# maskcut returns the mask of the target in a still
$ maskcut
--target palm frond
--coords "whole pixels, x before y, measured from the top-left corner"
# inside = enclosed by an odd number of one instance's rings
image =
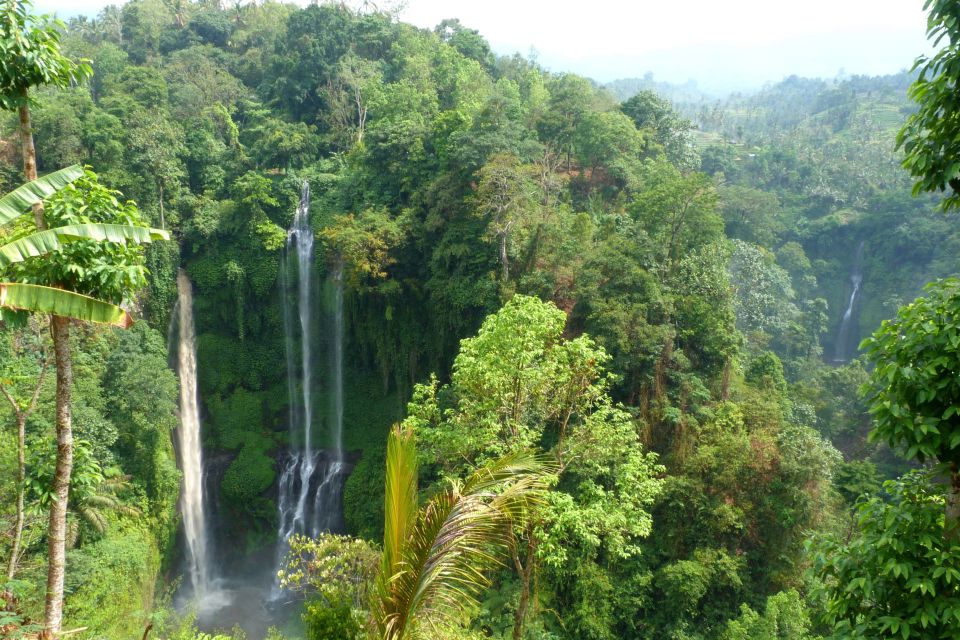
[[[81,507],[85,508],[108,509],[118,509],[122,504],[116,497],[108,495],[96,494],[92,495],[84,496]]]
[[[8,283],[0,282],[0,306],[27,311],[43,312],[84,321],[107,324],[128,328],[133,322],[132,317],[124,310],[118,306],[86,296],[57,288],[21,283]]]
[[[106,532],[107,526],[107,521],[103,514],[96,508],[85,504],[78,507],[78,515],[99,534],[102,535]]]
[[[383,558],[384,566],[392,568],[400,561],[408,529],[415,522],[417,507],[417,467],[415,441],[412,429],[404,429],[397,425],[389,437],[386,461],[385,494],[385,521]]]
[[[397,561],[383,565],[371,607],[379,636],[387,640],[402,640],[419,621],[451,621],[476,602],[478,593],[489,584],[488,571],[499,565],[513,543],[513,527],[524,524],[532,507],[549,485],[548,469],[541,460],[532,455],[520,453],[502,458],[479,469],[462,483],[455,483],[432,498],[416,515],[413,523],[409,525]],[[401,435],[396,430],[391,436],[391,443]],[[388,446],[388,476],[392,467]],[[385,551],[390,542],[385,537]],[[387,503],[388,521],[391,506]]]
[[[66,540],[66,544],[67,548],[74,548],[79,540],[80,530],[79,524],[75,518],[69,518],[67,523]]]
[[[84,172],[80,165],[73,165],[27,183],[0,198],[0,225],[3,225],[15,219],[27,211],[34,205],[51,196],[71,182],[82,176]]]
[[[394,614],[394,599],[391,594],[393,577],[401,571],[403,556],[410,528],[415,524],[417,511],[417,465],[414,435],[411,429],[404,429],[399,424],[394,426],[388,438],[386,461],[384,510],[384,541],[380,570],[372,592],[374,596],[371,608],[378,626]]]

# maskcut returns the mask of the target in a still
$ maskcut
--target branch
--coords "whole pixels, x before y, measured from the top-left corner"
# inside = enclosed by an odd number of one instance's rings
[[[21,411],[19,406],[15,400],[4,385],[0,382],[0,391],[7,400],[11,405],[17,417],[19,418]]]
[[[29,403],[24,412],[24,419],[28,418],[36,408],[37,403],[43,384],[46,372],[48,368],[49,360],[44,358],[35,388]]]

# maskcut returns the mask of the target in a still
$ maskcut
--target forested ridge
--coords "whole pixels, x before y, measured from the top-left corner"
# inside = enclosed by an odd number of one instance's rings
[[[960,234],[941,194],[912,193],[897,134],[918,107],[908,94],[919,73],[823,80],[791,77],[751,95],[675,103],[628,80],[607,89],[584,77],[546,70],[530,57],[496,55],[482,35],[454,19],[421,30],[369,5],[135,0],[57,25],[29,19],[29,4],[9,2],[0,35],[5,47],[32,28],[61,34],[51,47],[80,66],[64,81],[32,80],[29,107],[39,175],[82,164],[61,186],[20,206],[22,218],[0,216],[0,308],[7,282],[54,286],[121,305],[136,319],[127,329],[76,321],[65,342],[53,343],[50,327],[69,312],[0,314],[0,637],[34,637],[44,629],[52,506],[62,451],[62,346],[72,352],[72,471],[67,507],[63,629],[81,638],[420,638],[796,640],[861,637],[950,638],[960,633],[960,549],[950,531],[952,499],[933,463],[953,461],[951,374],[957,346],[953,279],[910,306],[926,283],[956,274]],[[184,404],[177,378],[185,281],[191,284],[209,553],[223,583],[259,589],[245,607],[264,611],[255,623],[189,600],[189,553],[175,438]],[[281,540],[284,491],[309,482],[314,462],[291,463],[306,413],[306,451],[325,452],[345,477],[330,533]],[[23,102],[11,96],[0,113],[0,195],[24,184]],[[911,441],[901,419],[922,412],[923,436]],[[24,480],[18,480],[18,426],[24,426]],[[101,232],[57,231],[61,225],[102,225]],[[39,226],[48,245],[23,242]],[[910,331],[924,335],[899,359]],[[317,376],[289,374],[316,362]]]

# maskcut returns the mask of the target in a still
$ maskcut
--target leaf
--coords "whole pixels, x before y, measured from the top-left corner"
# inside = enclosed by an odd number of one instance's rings
[[[11,192],[0,198],[0,225],[3,225],[15,219],[27,211],[35,204],[41,202],[84,174],[83,168],[79,165],[73,165],[22,185]]]
[[[169,232],[160,229],[127,225],[113,224],[91,223],[89,224],[70,225],[52,229],[60,238],[68,241],[77,240],[94,240],[118,243],[133,242],[141,244],[146,244],[156,240],[170,240]]]
[[[129,225],[91,223],[65,226],[37,232],[4,245],[0,245],[0,267],[23,261],[29,258],[44,255],[58,249],[65,243],[81,240],[89,240],[119,243],[133,242],[139,244],[145,244],[157,240],[169,240],[169,233],[163,230]]]
[[[106,324],[127,328],[133,323],[132,317],[124,310],[118,306],[86,296],[56,288],[20,283],[0,283],[0,306],[28,311],[42,312],[83,321]]]

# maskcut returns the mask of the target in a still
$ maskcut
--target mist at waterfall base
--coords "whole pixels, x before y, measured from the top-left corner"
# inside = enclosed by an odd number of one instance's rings
[[[342,487],[353,465],[343,451],[343,303],[342,266],[335,261],[325,282],[315,276],[320,273],[315,262],[314,233],[310,220],[310,192],[306,182],[290,228],[282,261],[278,289],[283,312],[289,404],[288,419],[289,445],[277,454],[277,542],[252,553],[226,553],[224,549],[238,542],[227,538],[218,520],[217,490],[230,459],[222,454],[207,460],[205,468],[178,455],[184,475],[200,470],[199,477],[188,486],[185,478],[181,509],[183,520],[183,580],[174,601],[179,611],[195,613],[198,627],[207,632],[240,626],[250,640],[266,637],[269,626],[285,626],[299,614],[301,597],[282,590],[275,577],[287,552],[289,536],[296,533],[314,536],[324,531],[342,531]],[[181,416],[181,424],[189,424],[196,436],[187,444],[177,444],[180,450],[192,449],[192,460],[200,460],[199,413],[193,321],[185,322],[181,313],[175,315],[180,327],[179,351],[192,353],[193,369],[177,366],[182,388],[193,388],[195,417]],[[200,538],[205,542],[197,548],[192,530],[198,511],[193,505],[199,504],[200,522],[210,529]],[[183,291],[191,290],[184,274],[179,309],[184,310]],[[184,348],[183,326],[189,327],[189,348]],[[200,503],[187,496],[200,495]]]

